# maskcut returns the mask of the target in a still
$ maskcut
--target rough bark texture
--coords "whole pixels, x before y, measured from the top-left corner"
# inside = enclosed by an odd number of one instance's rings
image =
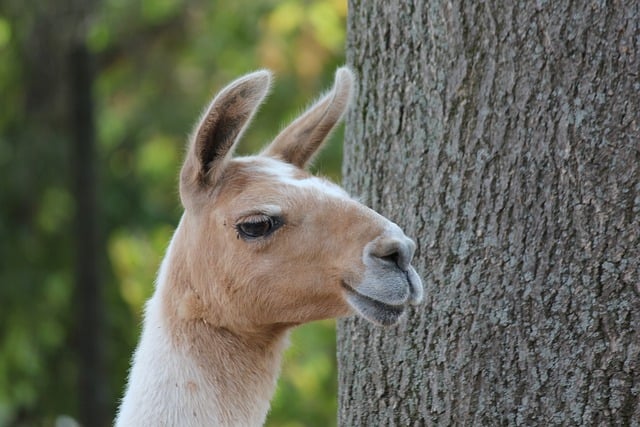
[[[426,302],[397,327],[385,331],[354,318],[340,322],[338,334],[340,377],[340,424],[344,426],[501,425],[640,425],[640,7],[637,1],[593,2],[581,1],[499,2],[350,0],[347,58],[360,77],[358,100],[347,120],[344,174],[346,187],[374,208],[394,220],[419,241],[416,265],[425,280]]]

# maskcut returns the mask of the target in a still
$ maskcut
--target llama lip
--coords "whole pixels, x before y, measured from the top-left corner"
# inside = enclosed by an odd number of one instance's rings
[[[347,294],[346,300],[358,314],[373,323],[380,324],[384,326],[390,326],[396,323],[404,312],[405,307],[401,305],[388,304],[357,292],[354,288],[343,282],[342,286],[345,290]]]

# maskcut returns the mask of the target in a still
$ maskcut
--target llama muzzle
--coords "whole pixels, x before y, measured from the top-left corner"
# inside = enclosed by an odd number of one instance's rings
[[[363,262],[365,266],[365,271],[360,283],[356,285],[344,284],[347,301],[356,312],[366,319],[374,323],[388,326],[397,323],[408,305],[416,305],[422,301],[423,293],[422,281],[411,263],[416,247],[415,243],[404,234],[400,228],[393,223],[389,230],[365,246],[363,254]]]

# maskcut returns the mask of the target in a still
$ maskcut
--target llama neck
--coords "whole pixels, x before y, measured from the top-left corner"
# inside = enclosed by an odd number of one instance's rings
[[[116,426],[211,426],[261,426],[264,422],[275,387],[280,368],[281,355],[286,345],[288,333],[284,328],[266,333],[240,334],[204,321],[191,319],[183,322],[167,322],[172,314],[166,312],[172,284],[166,271],[171,260],[171,244],[161,269],[155,294],[147,303],[141,339],[135,354],[128,385],[116,422]]]

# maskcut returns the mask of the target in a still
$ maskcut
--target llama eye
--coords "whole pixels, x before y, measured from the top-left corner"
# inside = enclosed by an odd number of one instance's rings
[[[237,224],[236,228],[239,237],[241,237],[246,240],[255,239],[261,237],[266,237],[282,225],[282,222],[279,218],[263,215],[258,216],[247,219]]]

